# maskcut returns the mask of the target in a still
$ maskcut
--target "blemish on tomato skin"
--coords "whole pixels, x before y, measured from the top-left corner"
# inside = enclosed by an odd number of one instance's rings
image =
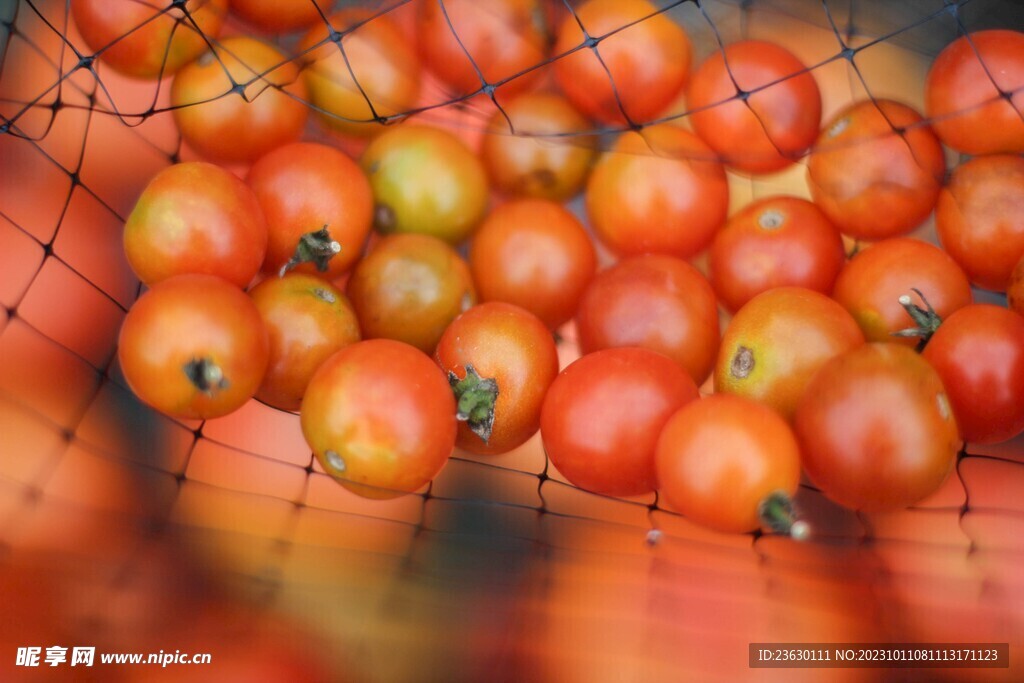
[[[733,357],[730,366],[730,374],[737,379],[744,379],[750,375],[755,365],[755,361],[753,351],[749,348],[744,346],[740,346]]]
[[[346,464],[343,458],[334,450],[327,450],[324,454],[327,463],[335,472],[344,472],[346,469]]]

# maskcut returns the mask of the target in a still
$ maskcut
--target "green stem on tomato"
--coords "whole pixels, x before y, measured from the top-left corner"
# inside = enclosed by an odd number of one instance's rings
[[[452,371],[448,371],[448,379],[457,400],[457,419],[466,422],[470,429],[487,444],[493,430],[495,406],[499,392],[497,381],[493,378],[482,378],[472,365],[466,365],[466,376],[461,379]]]
[[[920,290],[912,288],[924,304],[925,309],[913,303],[909,295],[901,295],[898,301],[917,326],[896,331],[890,334],[896,337],[918,337],[917,351],[923,350],[932,335],[936,332],[942,321],[941,317],[937,313]]]
[[[194,358],[183,366],[183,370],[191,382],[198,390],[211,395],[216,391],[225,389],[230,385],[223,373],[223,370],[211,360],[207,358]]]
[[[794,540],[804,540],[810,535],[810,528],[806,521],[797,519],[791,497],[786,492],[776,491],[765,498],[758,507],[758,515],[762,525],[774,532],[791,536]]]
[[[282,266],[279,272],[279,276],[284,276],[287,272],[304,263],[313,263],[319,272],[327,272],[330,260],[341,251],[341,244],[332,239],[326,224],[320,230],[305,233],[299,238],[295,251],[289,261]]]

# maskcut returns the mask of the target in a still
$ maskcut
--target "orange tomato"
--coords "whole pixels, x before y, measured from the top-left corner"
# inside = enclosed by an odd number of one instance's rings
[[[309,26],[321,19],[321,12],[328,14],[335,0],[262,0],[229,0],[231,12],[267,33],[286,33]]]

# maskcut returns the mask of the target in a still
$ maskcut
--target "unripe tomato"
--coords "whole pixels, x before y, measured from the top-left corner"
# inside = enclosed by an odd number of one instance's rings
[[[869,343],[829,360],[812,379],[797,406],[793,424],[800,444],[803,467],[811,480],[827,497],[847,507],[865,511],[884,511],[908,507],[938,490],[952,471],[960,441],[950,399],[937,372],[914,351],[904,346],[887,343]]]
[[[474,306],[459,316],[449,325],[437,346],[434,358],[448,377],[458,400],[459,433],[456,445],[477,454],[501,454],[520,446],[538,430],[542,403],[547,390],[559,371],[558,353],[551,332],[536,316],[517,306],[500,302],[491,302]]]
[[[466,240],[483,218],[489,201],[486,173],[481,162],[461,140],[445,130],[421,125],[404,125],[389,129],[371,142],[361,158],[361,164],[370,181],[376,203],[375,228],[383,234],[416,233],[436,237],[454,245]]]
[[[250,37],[236,36],[221,40],[196,60],[179,71],[171,85],[170,97],[175,121],[185,142],[205,158],[222,162],[251,162],[280,145],[297,140],[303,132],[308,113],[306,88],[299,76],[298,67],[275,46]]]
[[[310,381],[303,402],[300,421],[305,438],[326,472],[348,489],[364,497],[389,498],[415,491],[435,477],[448,460],[454,447],[457,432],[455,399],[444,374],[428,356],[407,344],[387,339],[374,339],[355,343],[336,352],[323,363]]]
[[[267,250],[268,234],[265,218],[256,197],[247,185],[229,172],[207,162],[182,162],[168,167],[157,173],[142,192],[126,222],[123,238],[125,251],[129,264],[142,282],[150,286],[176,274],[201,273],[219,276],[241,288],[247,287],[259,270]]]
[[[118,345],[118,355],[122,370],[130,388],[143,402],[173,417],[185,419],[208,419],[223,416],[239,408],[254,395],[263,378],[269,358],[268,335],[255,305],[239,288],[215,276],[199,274],[185,274],[163,280],[141,296],[130,309],[121,328]]]

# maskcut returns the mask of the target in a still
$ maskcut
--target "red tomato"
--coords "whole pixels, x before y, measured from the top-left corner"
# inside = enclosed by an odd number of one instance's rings
[[[684,29],[646,0],[588,0],[575,8],[574,13],[562,22],[554,49],[554,55],[566,55],[554,62],[555,78],[573,105],[590,118],[613,124],[638,124],[650,122],[670,105],[686,84],[691,60],[691,43]],[[587,43],[580,25],[585,28],[588,36],[598,42],[591,48]]]
[[[330,284],[312,275],[293,273],[284,276],[265,279],[252,289],[250,295],[260,313],[269,334],[270,350],[269,365],[255,398],[283,410],[298,410],[310,379],[321,363],[336,350],[360,340],[360,333],[355,312],[346,297]]]
[[[446,463],[454,447],[457,432],[455,399],[444,374],[428,356],[406,344],[392,340],[378,339],[354,343],[336,352],[321,365],[308,385],[301,412],[301,427],[306,440],[326,471],[348,489],[364,497],[387,498],[415,491],[434,478]]]
[[[1023,255],[1011,275],[1010,285],[1007,290],[1007,300],[1009,307],[1024,317],[1024,257]]]
[[[775,196],[753,202],[729,219],[723,228],[716,234],[709,253],[709,278],[719,298],[725,307],[734,312],[759,293],[778,286],[799,286],[826,294],[830,293],[836,278],[846,259],[845,248],[840,233],[815,204],[795,197]]]
[[[474,236],[469,249],[469,262],[474,281],[482,300],[507,302],[520,306],[537,316],[552,330],[573,318],[584,290],[593,277],[597,267],[596,253],[585,228],[573,214],[561,205],[541,199],[524,199],[500,205],[490,213]]]
[[[666,421],[679,408],[698,397],[698,390],[692,379],[675,363],[666,357],[646,349],[627,347],[602,350],[583,356],[564,369],[550,386],[541,410],[541,435],[545,450],[552,464],[574,485],[589,491],[612,496],[634,496],[651,492],[656,486],[654,455],[657,438]]]
[[[242,288],[247,287],[261,267],[267,247],[268,233],[265,217],[253,192],[233,174],[207,162],[185,162],[170,166],[157,173],[143,191],[127,220],[123,236],[124,248],[129,264],[142,282],[151,285],[174,275],[185,273],[203,273],[217,275]]]
[[[302,262],[294,267],[306,273],[321,272],[325,279],[334,279],[348,271],[361,255],[373,218],[373,196],[368,180],[358,164],[340,151],[322,144],[299,142],[277,148],[259,159],[249,170],[247,181],[262,206],[269,227],[269,239],[263,269],[270,273],[277,273],[297,255]],[[327,230],[325,240],[313,242],[321,248],[297,253],[301,242],[308,244],[311,238],[303,236]],[[338,252],[334,252],[332,242],[337,242]]]
[[[370,181],[376,203],[375,226],[380,233],[416,233],[430,235],[454,244],[462,242],[476,229],[486,213],[489,197],[486,172],[479,158],[457,137],[443,129],[419,125],[405,125],[390,129],[372,141],[361,158],[361,164]]]
[[[124,376],[133,392],[145,403],[173,417],[188,419],[207,419],[223,416],[239,408],[254,395],[264,377],[269,355],[268,335],[256,307],[246,294],[232,284],[212,275],[188,274],[173,277],[156,284],[136,301],[125,318],[119,335],[118,356]]]
[[[867,511],[893,510],[910,506],[938,490],[953,469],[959,444],[957,427],[948,396],[936,371],[913,350],[896,344],[870,343],[830,360],[811,380],[795,412],[794,425],[800,446],[803,466],[810,479],[827,497],[847,507]]]
[[[997,155],[972,159],[955,168],[939,196],[936,208],[936,225],[940,242],[945,249],[963,268],[972,282],[981,287],[997,291],[1007,291],[1014,267],[1024,255],[1024,158],[1011,155]]]
[[[475,304],[476,296],[468,266],[458,253],[442,241],[425,235],[408,234],[384,237],[354,268],[347,284],[347,292],[355,309],[364,338],[390,338],[410,344],[427,353],[433,353],[446,327],[460,314]]]
[[[270,33],[287,33],[310,26],[322,19],[322,13],[329,13],[335,0],[275,0],[229,0],[231,12],[263,31]]]
[[[227,11],[227,0],[187,0],[183,4],[190,17],[187,21],[179,8],[167,9],[168,3],[141,2],[137,0],[70,0],[70,9],[77,28],[88,47],[98,55],[100,63],[131,77],[143,79],[156,79],[171,75],[208,49],[207,40],[217,39]]]
[[[458,317],[449,325],[437,346],[434,358],[448,376],[458,403],[459,433],[456,445],[473,453],[493,455],[507,452],[521,445],[538,430],[542,402],[549,386],[559,372],[559,360],[553,336],[540,319],[522,308],[501,302],[491,302],[474,306]]]
[[[170,96],[174,119],[185,142],[202,156],[219,162],[251,162],[280,145],[297,140],[303,132],[308,112],[306,88],[299,76],[299,68],[274,46],[251,37],[237,36],[223,39],[196,60],[179,71],[172,82]]]
[[[673,360],[699,385],[708,377],[714,364],[720,337],[717,303],[713,289],[698,270],[683,260],[661,255],[645,255],[626,259],[599,273],[590,284],[581,299],[576,319],[580,348],[583,353],[614,347],[637,346],[654,350]]]
[[[563,201],[575,196],[582,188],[596,154],[593,138],[586,133],[592,128],[585,118],[577,112],[567,100],[556,94],[539,92],[524,94],[512,100],[491,118],[482,144],[481,155],[494,186],[509,195],[534,197]]]
[[[957,150],[972,155],[1006,152],[1024,152],[1024,122],[1020,113],[1024,108],[1024,33],[1008,30],[987,30],[974,32],[960,37],[946,47],[933,62],[925,84],[926,111],[936,132],[944,143]]]
[[[734,533],[750,532],[765,527],[799,537],[806,533],[806,524],[794,521],[791,507],[785,511],[799,484],[801,468],[797,441],[787,422],[774,411],[751,400],[725,394],[716,394],[686,404],[668,419],[658,438],[655,460],[659,492],[671,506],[695,522],[719,531]]]
[[[793,287],[779,287],[765,292],[751,299],[731,320],[723,336],[714,371],[714,391],[736,394],[759,401],[775,409],[789,419],[812,377],[829,359],[864,344],[864,337],[857,324],[846,310],[830,298],[815,291]]]
[[[483,86],[482,77],[489,86],[500,86],[494,91],[501,102],[536,84],[540,71],[530,69],[546,61],[547,29],[543,0],[446,0],[443,4],[434,0],[427,0],[419,4],[417,35],[420,52],[427,67],[450,89],[449,97],[460,97],[480,91]]]
[[[419,77],[420,69],[415,50],[388,15],[376,15],[370,10],[349,8],[329,16],[330,26],[340,37],[340,44],[330,38],[328,26],[321,24],[312,28],[299,45],[304,64],[302,73],[318,118],[327,125],[343,133],[362,136],[376,135],[385,129],[381,121],[414,110],[420,92]]]
[[[813,199],[843,234],[860,239],[875,240],[907,233],[923,222],[933,210],[945,173],[945,160],[941,144],[917,112],[905,105],[889,100],[869,100],[854,103],[841,112],[827,125],[815,144],[808,162],[808,181]]]
[[[602,155],[588,180],[585,197],[587,213],[597,237],[619,256],[653,252],[687,258],[705,249],[726,219],[729,193],[724,167],[715,159],[715,154],[695,135],[673,125],[664,124],[622,134],[611,151]]]
[[[894,337],[894,332],[915,327],[914,321],[900,302],[900,297],[911,294],[914,289],[924,295],[925,303],[931,305],[940,318],[944,318],[956,310],[970,304],[973,297],[969,281],[963,271],[947,253],[932,244],[917,239],[901,237],[880,241],[861,250],[847,263],[837,278],[832,297],[850,312],[859,325],[868,341],[881,342],[888,341],[913,346],[919,343],[919,337]]]
[[[960,309],[944,320],[925,346],[922,355],[937,371],[947,391],[962,439],[975,443],[994,443],[1008,440],[1024,431],[1024,317],[1003,307],[989,304],[975,304]]]
[[[818,135],[821,121],[821,95],[813,75],[797,57],[781,46],[760,40],[743,40],[713,52],[692,75],[687,93],[687,102],[695,132],[712,148],[720,154],[724,163],[739,170],[757,174],[778,171],[804,156]]]

